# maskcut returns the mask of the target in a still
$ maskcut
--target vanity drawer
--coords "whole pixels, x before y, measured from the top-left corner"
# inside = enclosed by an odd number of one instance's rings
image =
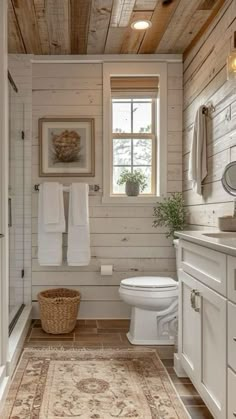
[[[236,257],[228,256],[227,260],[228,276],[228,294],[227,292],[228,299],[236,303]]]
[[[228,363],[230,367],[236,371],[236,305],[229,302],[228,303]],[[236,389],[235,392],[236,394]]]
[[[235,419],[236,415],[236,396],[235,398],[236,390],[236,374],[228,368],[228,413],[227,418],[230,419]]]
[[[226,268],[227,256],[224,254],[214,250],[201,246],[191,243],[185,240],[180,240],[179,264],[181,269],[200,281],[211,288],[226,297]]]

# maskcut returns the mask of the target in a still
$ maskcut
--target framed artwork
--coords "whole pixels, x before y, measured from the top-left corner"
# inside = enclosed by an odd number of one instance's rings
[[[47,177],[52,176],[71,176],[69,177],[79,176],[83,177],[95,175],[95,151],[94,128],[94,119],[90,118],[76,118],[52,117],[39,119],[39,140],[40,150],[39,175]]]

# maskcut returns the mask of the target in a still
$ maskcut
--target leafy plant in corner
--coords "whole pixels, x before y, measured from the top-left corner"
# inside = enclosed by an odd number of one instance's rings
[[[129,172],[126,168],[121,173],[120,177],[117,182],[118,185],[126,184],[126,191],[127,195],[133,196],[137,196],[139,194],[139,190],[142,192],[146,188],[147,184],[147,177],[141,172],[137,170],[132,171],[134,172]],[[129,190],[131,190],[132,186],[137,186],[137,187],[134,192],[134,188],[129,194]]]
[[[167,232],[166,237],[171,237],[175,238],[174,232],[178,230],[183,230],[185,226],[186,215],[186,211],[184,205],[184,201],[181,193],[174,193],[168,198],[164,198],[164,201],[155,205],[154,210],[154,216],[155,218],[153,224],[154,227],[163,226],[167,228]]]

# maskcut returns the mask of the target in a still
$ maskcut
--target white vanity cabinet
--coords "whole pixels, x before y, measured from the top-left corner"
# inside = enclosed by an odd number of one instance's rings
[[[224,419],[232,417],[227,414],[227,295],[227,255],[223,253],[180,239],[179,260],[179,283],[180,287],[179,318],[179,357],[182,366],[215,418]],[[236,399],[236,387],[234,393]]]

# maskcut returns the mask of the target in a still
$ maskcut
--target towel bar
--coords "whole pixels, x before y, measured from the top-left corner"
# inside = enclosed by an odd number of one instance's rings
[[[89,185],[89,190],[95,192],[96,192],[100,191],[101,187],[97,184],[94,185]],[[70,186],[67,186],[63,185],[63,191],[65,192],[69,192],[70,188]],[[40,187],[40,184],[35,184],[34,186],[34,190],[38,192]]]

